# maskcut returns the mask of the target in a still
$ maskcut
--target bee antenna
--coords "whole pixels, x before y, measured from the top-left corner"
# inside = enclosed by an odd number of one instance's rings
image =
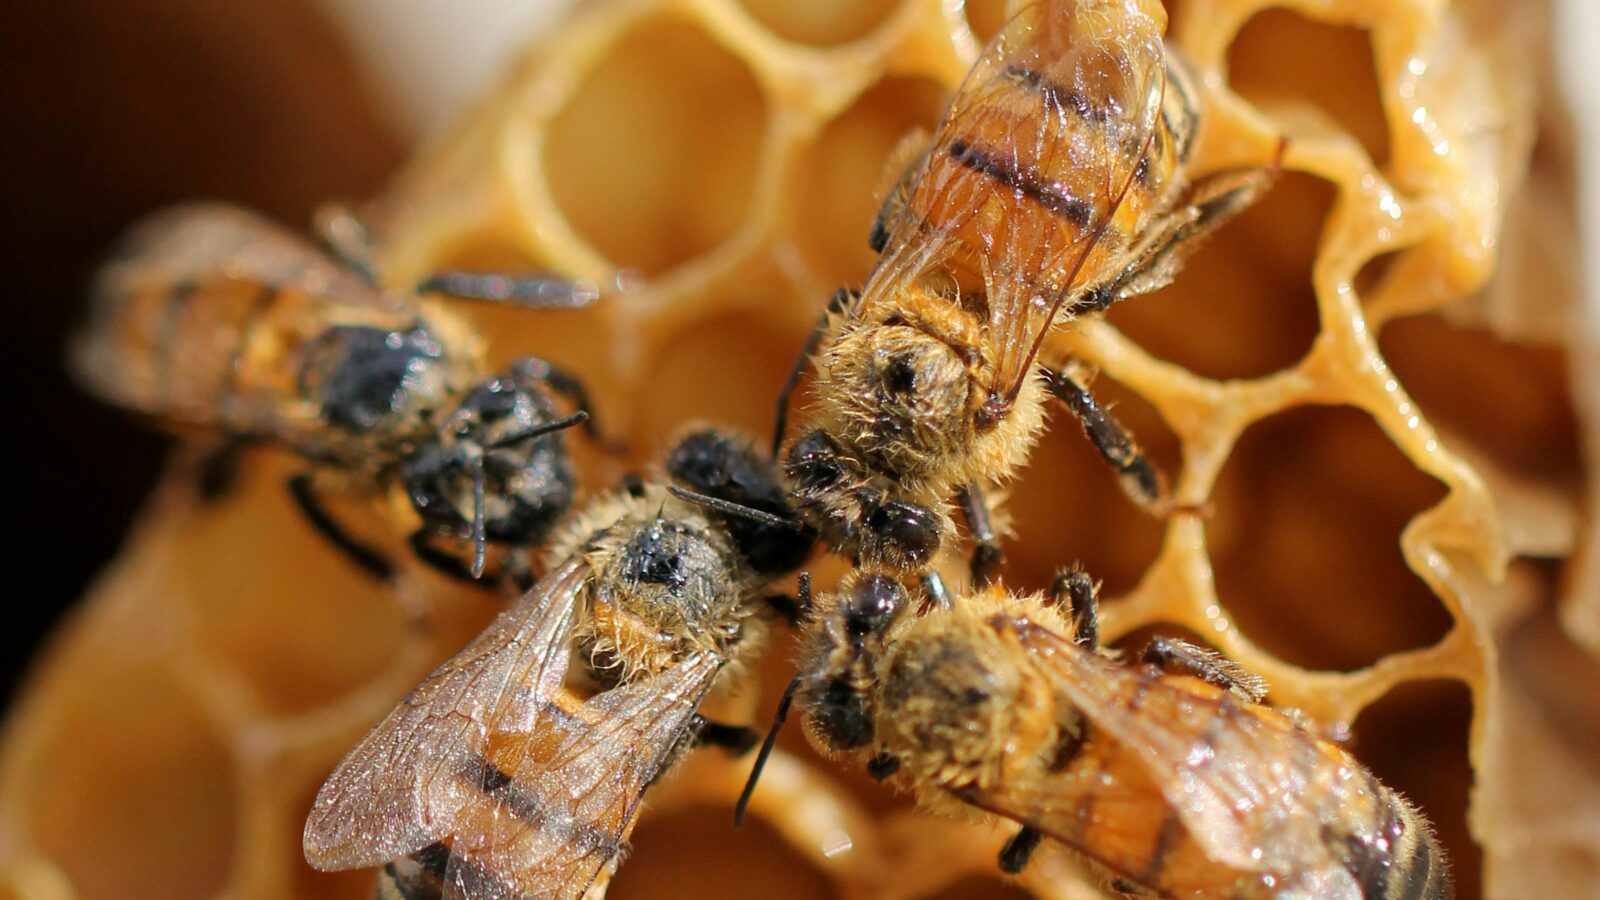
[[[737,801],[734,811],[734,824],[737,829],[742,827],[745,812],[752,797],[761,774],[774,748],[776,739],[781,728],[786,720],[795,694],[801,682],[801,677],[797,675],[789,683],[779,701],[772,724],[763,741],[754,763],[749,777]]]
[[[486,552],[485,475],[484,456],[480,453],[474,455],[472,462],[473,500],[473,539],[474,549],[471,573],[474,578],[480,578],[484,569]]]
[[[503,449],[538,437],[549,433],[566,429],[586,422],[589,418],[588,412],[580,410],[569,416],[548,422],[536,424],[498,439],[487,445],[487,449]]]
[[[669,485],[668,489],[675,497],[721,512],[742,517],[759,523],[798,531],[803,526],[797,519],[780,516],[742,504],[703,494],[675,485]]]

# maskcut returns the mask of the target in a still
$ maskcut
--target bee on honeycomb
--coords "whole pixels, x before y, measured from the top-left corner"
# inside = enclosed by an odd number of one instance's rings
[[[1011,489],[1008,583],[1043,585],[1059,560],[1079,559],[1106,581],[1102,638],[1115,647],[1159,631],[1196,636],[1273,684],[1274,701],[1353,732],[1352,754],[1432,818],[1461,896],[1587,896],[1600,870],[1591,821],[1600,788],[1583,748],[1600,712],[1580,688],[1600,670],[1600,594],[1580,553],[1593,490],[1579,438],[1597,419],[1567,384],[1586,377],[1576,290],[1565,268],[1573,162],[1542,82],[1544,4],[1394,3],[1174,0],[1166,40],[1193,61],[1204,122],[1187,168],[1189,177],[1265,164],[1280,135],[1295,148],[1273,190],[1196,253],[1173,285],[1047,340],[1040,353],[1083,360],[1181,502],[1208,514],[1156,520],[1127,500],[1068,428],[1049,429]],[[1000,2],[925,0],[808,4],[761,0],[604,0],[584,5],[537,43],[463,119],[414,157],[372,204],[383,270],[402,283],[444,268],[545,272],[601,284],[631,273],[619,301],[531,323],[509,311],[471,311],[493,367],[530,353],[579,372],[635,460],[577,459],[586,487],[609,484],[693,417],[765,432],[788,365],[834,286],[864,281],[884,165],[907,132],[929,127],[1006,13]],[[39,663],[6,719],[0,765],[0,891],[31,897],[371,897],[373,874],[317,874],[300,857],[299,832],[320,781],[371,723],[497,612],[494,599],[438,580],[386,545],[403,569],[392,589],[361,578],[300,529],[280,487],[295,461],[268,451],[249,459],[228,502],[202,507],[180,478],[165,480],[131,528],[128,544]],[[1097,896],[1070,862],[1042,849],[1014,883],[1000,880],[993,861],[1009,833],[924,816],[818,759],[791,733],[780,744],[742,833],[726,822],[749,768],[706,755],[652,791],[612,898],[766,894],[774,897]],[[770,714],[791,651],[771,650],[765,690],[729,697],[707,716],[742,722]],[[423,594],[430,628],[414,628],[396,592]],[[341,508],[352,530],[382,536],[383,527]],[[1064,497],[1098,515],[1060,515]]]

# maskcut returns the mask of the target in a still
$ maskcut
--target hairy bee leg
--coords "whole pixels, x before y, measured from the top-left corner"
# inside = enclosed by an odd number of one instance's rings
[[[1099,311],[1120,300],[1152,292],[1170,283],[1200,240],[1253,204],[1275,179],[1279,169],[1275,167],[1219,172],[1196,181],[1174,207],[1178,210],[1155,222],[1148,237],[1136,248],[1128,265],[1106,284],[1085,294],[1067,306],[1067,312],[1073,315]]]
[[[535,310],[568,310],[586,308],[599,298],[599,290],[592,285],[548,275],[531,275],[515,276],[502,274],[453,270],[444,270],[427,276],[414,287],[418,293],[437,293],[460,299],[488,302]]]
[[[287,486],[289,493],[309,523],[362,569],[380,580],[389,581],[394,578],[395,570],[393,563],[383,554],[351,537],[337,521],[323,508],[310,473],[300,473],[288,479]]]
[[[1098,618],[1098,586],[1081,566],[1075,565],[1057,574],[1052,582],[1050,590],[1051,603],[1059,606],[1063,601],[1067,603],[1076,624],[1075,641],[1091,650],[1099,649]]]
[[[868,237],[868,244],[873,253],[880,253],[886,248],[893,225],[905,208],[917,175],[926,157],[931,136],[927,130],[919,127],[906,134],[891,152],[885,164],[885,174],[895,172],[895,180],[884,194]]]
[[[694,743],[696,747],[712,746],[721,748],[734,755],[741,755],[753,749],[761,739],[760,733],[747,726],[735,726],[717,722],[696,714],[693,719],[695,730]]]
[[[1012,875],[1020,874],[1026,866],[1045,835],[1042,832],[1030,826],[1022,826],[1006,843],[999,852],[999,866],[1005,872]]]
[[[1118,473],[1125,492],[1139,504],[1153,511],[1161,509],[1165,499],[1162,479],[1151,463],[1144,457],[1128,430],[1103,407],[1074,371],[1077,367],[1070,363],[1060,368],[1047,371],[1047,389],[1079,419],[1086,435],[1100,454]]]
[[[773,460],[778,457],[786,427],[791,398],[801,378],[827,331],[830,317],[842,313],[860,297],[859,293],[847,288],[839,288],[830,299],[827,309],[809,335],[777,396],[775,419],[771,452]]]
[[[993,524],[992,508],[984,491],[976,482],[972,482],[958,491],[958,505],[975,542],[969,565],[972,583],[976,587],[985,587],[990,583],[995,572],[1003,563],[1005,558]]]
[[[577,411],[585,413],[588,417],[581,425],[590,438],[612,452],[619,453],[626,451],[626,442],[606,436],[599,426],[589,394],[583,380],[578,376],[538,358],[526,357],[513,364],[517,370],[529,377],[544,383],[553,391],[569,399]]]
[[[195,481],[201,500],[207,503],[216,501],[232,491],[237,484],[241,459],[244,451],[256,442],[253,438],[237,435],[230,435],[222,440],[218,445],[204,453],[195,466]]]
[[[1269,689],[1264,679],[1245,669],[1236,662],[1210,649],[1177,639],[1156,637],[1147,644],[1141,654],[1141,661],[1156,666],[1166,672],[1191,676],[1236,694],[1250,703],[1257,703],[1264,699]]]

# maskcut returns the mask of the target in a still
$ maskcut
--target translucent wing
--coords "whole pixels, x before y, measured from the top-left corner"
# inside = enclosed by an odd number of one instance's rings
[[[1012,18],[985,50],[952,102],[899,219],[892,224],[884,255],[853,310],[854,321],[875,322],[883,303],[912,283],[936,290],[959,286],[965,293],[981,292],[988,305],[988,340],[997,369],[994,385],[1014,391],[1031,362],[1038,341],[1066,299],[1108,278],[1154,198],[1152,186],[1140,182],[1141,165],[1154,148],[1165,76],[1160,13],[1149,13],[1147,0],[1068,0],[1025,8]]]
[[[316,869],[335,870],[376,866],[417,851],[458,831],[465,811],[482,804],[482,777],[491,739],[507,735],[533,736],[551,728],[552,698],[560,691],[570,654],[569,639],[578,595],[591,573],[586,562],[576,556],[550,572],[472,642],[426,678],[341,761],[317,795],[305,827],[303,842],[306,858]]]
[[[231,282],[246,282],[309,295],[332,303],[359,304],[379,302],[379,295],[360,275],[340,265],[303,238],[254,213],[225,204],[196,203],[161,211],[137,225],[122,242],[97,281],[97,294],[116,294],[188,286],[199,289]]]
[[[685,659],[661,673],[596,695],[569,717],[553,716],[536,737],[502,756],[504,784],[477,797],[472,810],[458,818],[445,879],[445,899],[502,900],[525,897],[578,899],[622,850],[643,793],[687,734],[692,716],[723,663],[721,658],[708,650]]]
[[[1259,714],[1223,693],[1196,692],[1088,652],[1063,637],[1031,623],[1015,623],[1019,639],[1058,686],[1093,725],[1136,754],[1170,806],[1211,858],[1245,872],[1323,872],[1343,882],[1341,865],[1327,846],[1325,828],[1337,823],[1376,819],[1358,812],[1375,811],[1383,796],[1373,777],[1347,759],[1332,765],[1316,740],[1280,715]],[[1034,824],[1052,833],[1071,834],[1075,809],[1050,808]]]
[[[234,371],[253,325],[266,316],[295,319],[310,329],[328,317],[316,313],[337,304],[379,324],[387,319],[409,324],[410,312],[397,307],[408,300],[382,295],[349,270],[334,263],[302,238],[245,210],[218,204],[195,204],[161,211],[134,228],[98,275],[92,289],[89,324],[73,346],[73,367],[78,378],[102,397],[142,412],[205,419],[232,396]]]

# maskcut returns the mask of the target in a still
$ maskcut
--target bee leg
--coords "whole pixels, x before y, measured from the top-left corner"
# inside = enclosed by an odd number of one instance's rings
[[[1164,504],[1165,493],[1161,477],[1154,467],[1143,455],[1130,434],[1092,394],[1077,371],[1078,365],[1070,363],[1058,369],[1047,372],[1047,389],[1079,419],[1086,435],[1104,459],[1118,472],[1124,491],[1136,502],[1153,511],[1159,511]]]
[[[1142,661],[1156,666],[1166,672],[1191,676],[1226,690],[1251,703],[1257,703],[1264,699],[1268,690],[1265,680],[1225,656],[1210,649],[1177,639],[1156,637],[1147,644],[1141,654]]]
[[[527,309],[547,310],[576,309],[587,307],[599,298],[599,290],[593,285],[549,275],[512,275],[444,269],[425,278],[414,287],[418,293],[437,293],[456,298],[495,303]]]
[[[1020,874],[1026,866],[1035,850],[1039,845],[1044,836],[1042,832],[1030,826],[1023,826],[1001,849],[999,855],[999,866],[1005,872],[1012,875]]]
[[[608,437],[600,430],[588,392],[581,378],[544,360],[533,357],[525,357],[513,363],[514,369],[525,376],[544,383],[552,390],[568,398],[577,410],[589,415],[582,425],[589,437],[613,453],[621,453],[626,451],[625,441]]]
[[[1274,180],[1278,170],[1274,167],[1220,172],[1197,181],[1171,212],[1155,222],[1144,241],[1134,249],[1131,261],[1112,280],[1074,300],[1067,309],[1070,315],[1098,311],[1119,300],[1152,292],[1170,283],[1200,240],[1250,206]]]
[[[830,299],[827,310],[810,333],[777,397],[772,447],[772,459],[777,458],[786,429],[790,401],[799,381],[827,331],[830,318],[848,309],[860,297],[859,293],[846,288],[839,288]]]
[[[885,164],[885,173],[895,173],[896,180],[885,193],[869,235],[868,243],[873,253],[881,253],[886,247],[893,227],[905,208],[917,175],[926,155],[931,136],[925,129],[917,128],[905,135],[891,152]]]
[[[971,482],[958,492],[958,504],[974,541],[974,547],[970,562],[971,581],[975,587],[984,587],[990,583],[995,572],[1004,563],[1004,553],[1000,545],[993,522],[992,508],[982,488],[975,482]]]
[[[713,721],[697,714],[693,720],[695,728],[695,746],[713,746],[721,748],[734,755],[741,755],[754,748],[761,738],[760,733],[747,726],[735,726]]]
[[[289,493],[309,523],[362,569],[378,579],[388,581],[393,579],[395,572],[394,565],[385,555],[353,538],[323,507],[310,473],[300,473],[290,478],[287,483]]]
[[[240,461],[244,451],[255,442],[252,438],[240,435],[230,435],[222,440],[218,445],[206,451],[195,466],[196,486],[202,501],[207,503],[216,501],[232,491],[238,479]]]
[[[1052,583],[1050,590],[1051,603],[1058,606],[1065,600],[1076,624],[1075,642],[1091,650],[1099,649],[1098,622],[1098,586],[1081,566],[1075,565],[1057,574]]]

